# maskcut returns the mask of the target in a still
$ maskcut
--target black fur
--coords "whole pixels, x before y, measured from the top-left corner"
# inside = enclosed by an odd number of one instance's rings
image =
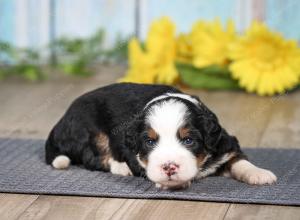
[[[146,126],[144,118],[147,111],[144,111],[145,105],[151,100],[156,97],[166,93],[182,93],[182,92],[170,86],[158,85],[148,85],[128,83],[121,83],[103,87],[83,95],[75,100],[61,119],[51,131],[46,144],[46,163],[51,164],[55,157],[59,155],[64,155],[68,156],[73,164],[81,164],[88,169],[93,170],[109,171],[99,161],[102,155],[97,149],[95,138],[99,132],[104,132],[109,138],[109,144],[111,153],[114,159],[120,162],[126,162],[134,176],[144,176],[145,172],[136,159],[138,152],[142,158],[146,158],[150,150],[145,145],[145,132]],[[237,139],[229,135],[220,125],[216,116],[197,98],[200,103],[198,106],[186,100],[175,98],[185,103],[188,107],[191,113],[187,122],[192,131],[192,135],[197,142],[189,149],[196,155],[207,152],[214,156],[204,165],[209,167],[209,163],[217,159],[226,152],[235,152],[242,157],[244,157],[240,149]]]

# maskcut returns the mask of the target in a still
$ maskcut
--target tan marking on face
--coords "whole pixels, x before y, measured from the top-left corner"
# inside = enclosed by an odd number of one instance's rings
[[[181,129],[180,127],[178,131],[179,133],[179,137],[182,139],[189,136],[190,130],[190,129],[185,127],[181,127]]]
[[[148,163],[148,160],[144,158],[141,158],[139,154],[137,155],[137,159],[141,167],[146,168]]]
[[[140,159],[143,163],[146,167],[148,163],[148,160],[144,158],[140,158]]]
[[[154,140],[157,140],[158,139],[158,135],[153,128],[149,128],[147,132],[148,132],[148,137]]]
[[[109,139],[107,135],[105,133],[101,132],[95,138],[97,148],[99,152],[99,158],[100,162],[105,168],[109,168],[109,160],[112,158],[109,146]]]

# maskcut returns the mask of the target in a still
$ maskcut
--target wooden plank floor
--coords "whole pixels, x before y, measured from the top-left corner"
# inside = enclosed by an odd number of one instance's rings
[[[1,193],[0,198],[0,219],[65,219],[185,219],[290,219],[300,219],[300,207],[219,203],[186,201],[121,199],[67,196],[24,195],[20,194],[9,194]],[[45,138],[49,131],[63,113],[73,99],[84,92],[115,81],[123,73],[124,67],[103,67],[96,76],[88,79],[53,79],[49,81],[36,84],[13,80],[0,83],[0,135],[6,137]],[[221,122],[228,131],[238,137],[242,146],[253,147],[300,148],[300,92],[277,98],[268,98],[236,92],[211,92],[191,90],[185,90],[190,93],[197,94],[219,117]]]

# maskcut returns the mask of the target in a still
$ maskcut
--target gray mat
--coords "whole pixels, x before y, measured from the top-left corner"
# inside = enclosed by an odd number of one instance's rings
[[[142,178],[132,177],[124,177],[97,171],[93,172],[74,166],[67,170],[61,171],[55,170],[44,163],[44,141],[40,140],[0,139],[0,192],[22,193],[72,195],[112,197],[155,199],[170,199],[191,200],[246,203],[276,204],[287,205],[300,205],[300,150],[291,149],[287,150],[263,149],[245,149],[251,161],[264,168],[270,169],[278,176],[278,184],[270,186],[252,186],[223,177],[210,177],[194,182],[190,188],[184,190],[172,191],[167,191],[156,189],[152,183]]]

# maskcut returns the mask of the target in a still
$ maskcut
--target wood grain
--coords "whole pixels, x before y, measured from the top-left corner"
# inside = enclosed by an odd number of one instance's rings
[[[38,220],[43,219],[52,220],[62,219],[66,220],[83,219],[108,219],[122,206],[126,199],[113,199],[99,198],[71,196],[41,196],[24,212],[23,212],[19,219],[24,220]]]
[[[264,132],[264,134],[261,140],[260,145],[265,147],[286,148],[300,148],[300,93],[294,93],[292,94],[283,96],[278,98],[279,99],[274,99],[272,106],[273,110],[272,112],[272,116],[269,123]]]
[[[189,201],[155,200],[127,200],[125,204],[112,216],[112,219],[137,219],[135,220],[144,219],[167,220],[198,219],[203,219],[218,220],[223,218],[229,206],[228,204],[222,203],[217,203],[197,202]]]
[[[259,205],[251,205],[233,204],[235,205],[231,205],[225,218],[223,219],[228,220],[241,220],[239,219],[247,220],[264,219],[281,220],[285,219],[290,220],[299,220],[300,218],[300,208],[298,207],[279,206]]]
[[[0,219],[3,220],[11,220],[16,219],[34,202],[38,197],[38,195],[26,195],[14,194],[0,193]]]

